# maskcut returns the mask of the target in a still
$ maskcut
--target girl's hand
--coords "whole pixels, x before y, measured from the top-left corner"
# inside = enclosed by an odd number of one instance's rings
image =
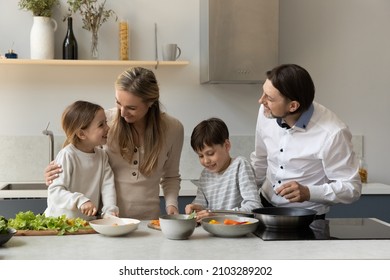
[[[49,163],[49,164],[45,169],[44,178],[45,176],[45,182],[48,187],[53,181],[55,179],[59,176],[58,174],[62,172],[62,166],[57,164],[53,161]]]
[[[97,208],[95,206],[91,201],[88,201],[81,205],[80,210],[82,214],[89,216],[96,216],[97,212]]]
[[[117,212],[111,212],[111,215],[117,217],[119,217],[119,213]]]
[[[114,217],[119,217],[119,213],[117,212],[109,212],[111,213],[106,213],[102,215],[103,220],[104,219]]]

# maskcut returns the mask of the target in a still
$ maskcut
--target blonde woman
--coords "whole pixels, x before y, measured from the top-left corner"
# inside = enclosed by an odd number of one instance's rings
[[[147,220],[159,218],[160,212],[160,201],[159,197],[160,185],[164,194],[167,214],[178,214],[178,196],[180,185],[179,165],[184,136],[184,131],[182,123],[166,113],[161,111],[159,99],[159,87],[154,74],[151,70],[139,67],[135,67],[124,71],[117,79],[115,83],[115,95],[117,107],[106,111],[108,123],[111,128],[108,137],[108,142],[105,148],[108,153],[111,166],[114,172],[118,206],[120,211],[120,216]],[[48,185],[61,172],[61,168],[53,163],[46,168],[45,178]]]

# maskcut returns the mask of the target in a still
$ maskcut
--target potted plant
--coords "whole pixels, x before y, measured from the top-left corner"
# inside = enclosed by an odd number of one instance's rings
[[[98,53],[98,37],[99,29],[103,23],[107,21],[110,17],[115,16],[115,22],[118,19],[116,14],[113,10],[105,8],[106,0],[100,2],[97,0],[67,0],[68,8],[68,16],[72,16],[72,14],[78,13],[81,15],[83,24],[82,28],[91,32],[91,55],[92,59],[97,59],[99,54]]]
[[[57,5],[59,5],[59,0],[20,0],[18,4],[20,9],[30,11],[33,13],[33,16],[51,17],[53,8]]]
[[[20,0],[18,4],[21,10],[26,10],[32,12],[33,16],[33,24],[30,33],[30,54],[32,59],[54,59],[54,33],[57,28],[57,23],[52,17],[52,12],[54,7],[59,4],[59,0]]]

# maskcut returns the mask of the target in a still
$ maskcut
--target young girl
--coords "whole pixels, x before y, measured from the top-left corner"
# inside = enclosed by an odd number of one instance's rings
[[[227,126],[221,119],[215,118],[210,118],[199,123],[194,129],[191,136],[191,145],[194,151],[198,154],[201,165],[204,167],[199,180],[199,185],[196,197],[192,203],[186,206],[185,211],[187,214],[197,211],[197,220],[207,216],[213,215],[212,210],[230,210],[252,212],[250,211],[261,206],[258,188],[255,181],[255,177],[253,169],[248,161],[242,156],[231,158],[230,153],[231,144],[229,140],[229,132]]]
[[[62,149],[58,154],[55,161],[62,165],[63,170],[48,188],[48,206],[45,212],[45,216],[59,216],[64,214],[69,218],[79,217],[88,220],[94,219],[98,212],[100,201],[103,206],[101,210],[102,214],[107,214],[118,216],[119,212],[116,202],[116,195],[113,172],[109,164],[108,157],[105,151],[98,147],[106,144],[109,128],[107,124],[104,110],[101,106],[84,101],[77,101],[67,107],[62,116],[62,126],[67,138]]]

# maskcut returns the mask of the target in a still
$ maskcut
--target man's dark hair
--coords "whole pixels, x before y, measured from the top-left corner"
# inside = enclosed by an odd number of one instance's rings
[[[303,112],[307,110],[313,102],[315,93],[315,87],[312,79],[309,73],[303,68],[295,64],[282,64],[267,72],[267,78],[271,81],[273,86],[278,89],[280,93],[291,101],[297,101],[300,105],[297,112]]]

